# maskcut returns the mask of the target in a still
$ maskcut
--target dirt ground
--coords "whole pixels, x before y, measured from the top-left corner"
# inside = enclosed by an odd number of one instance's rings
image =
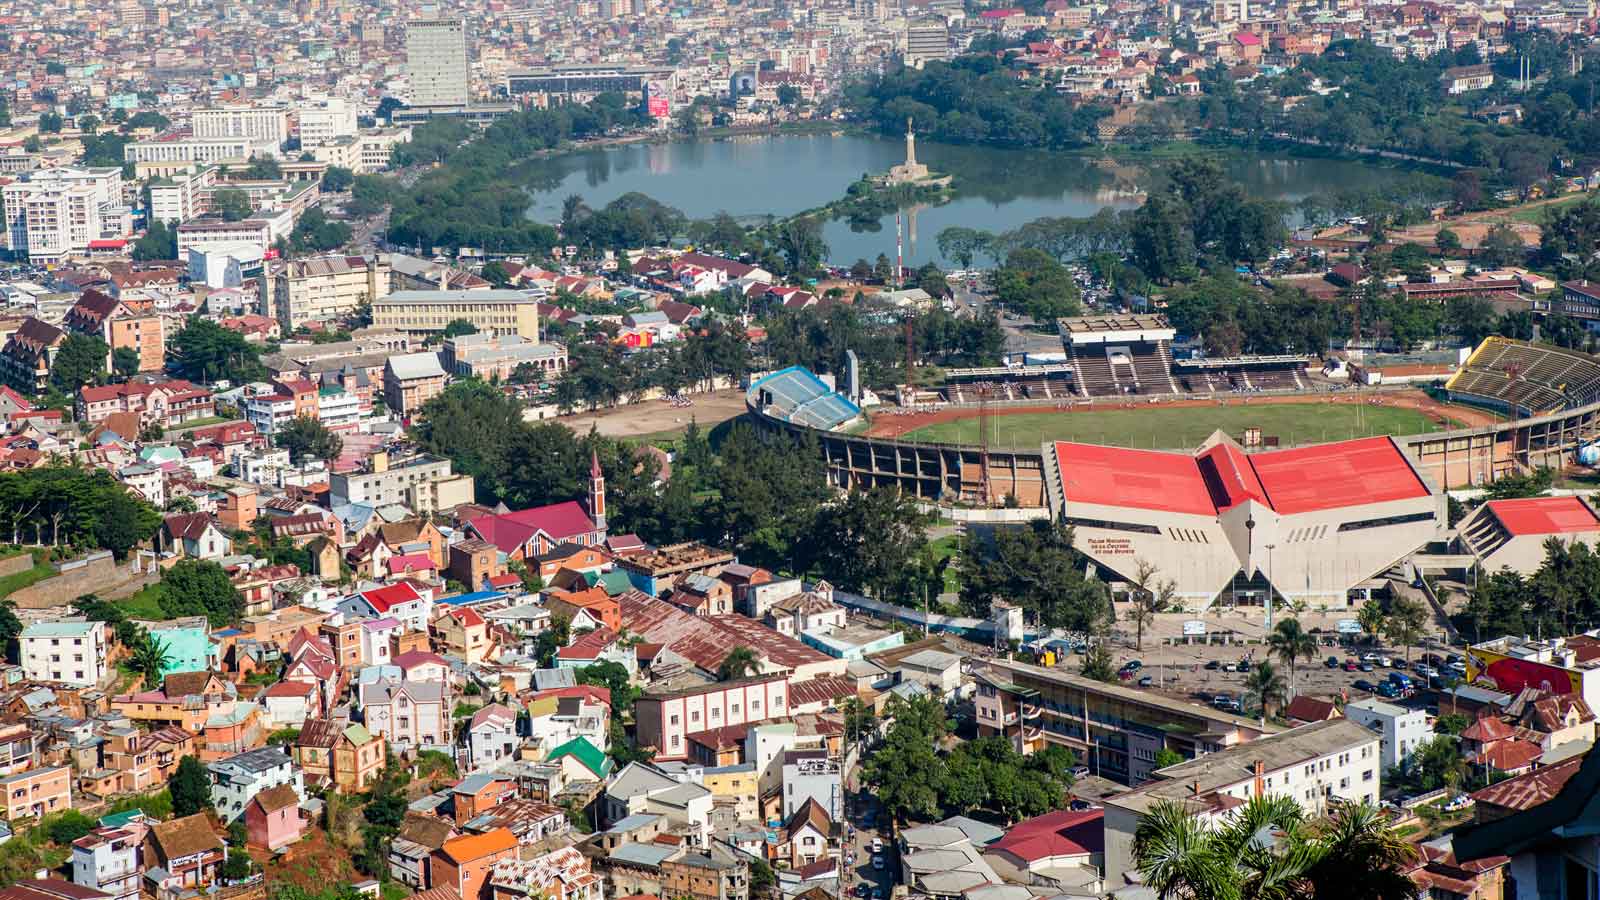
[[[658,436],[684,430],[693,418],[703,431],[745,412],[745,392],[740,389],[690,395],[692,405],[679,408],[659,399],[601,411],[594,415],[583,413],[555,419],[581,435],[594,427],[601,435],[624,438]]]
[[[1454,420],[1466,428],[1493,424],[1497,420],[1492,414],[1473,408],[1439,403],[1420,391],[1381,394],[1382,405],[1419,410],[1441,425]],[[903,413],[890,410],[876,413],[865,435],[875,437],[898,437],[928,425],[977,417],[976,409],[949,409],[927,412]],[[1061,414],[1118,409],[1133,410],[1152,406],[1188,408],[1219,407],[1238,403],[1238,399],[1226,400],[1194,399],[1151,403],[1143,401],[1117,405],[1099,404],[1056,407]],[[1327,403],[1354,403],[1371,401],[1372,395],[1344,394],[1249,397],[1251,405]],[[994,409],[992,415],[1036,414],[1050,410],[1048,405]]]

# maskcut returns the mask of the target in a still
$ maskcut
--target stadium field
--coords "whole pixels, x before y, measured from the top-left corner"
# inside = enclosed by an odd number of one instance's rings
[[[991,449],[1031,449],[1048,440],[1066,440],[1119,446],[1164,449],[1193,448],[1219,428],[1238,439],[1247,427],[1260,427],[1263,437],[1277,437],[1282,447],[1371,436],[1420,434],[1461,426],[1461,422],[1440,423],[1435,416],[1413,408],[1352,403],[1278,403],[1274,404],[1214,406],[1155,406],[1131,409],[1015,413],[992,416]],[[970,444],[978,441],[979,421],[974,417],[934,423],[900,435],[901,440]]]

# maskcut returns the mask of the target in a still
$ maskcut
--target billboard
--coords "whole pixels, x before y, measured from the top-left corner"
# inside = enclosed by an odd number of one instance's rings
[[[1206,623],[1202,620],[1185,620],[1183,623],[1183,636],[1203,636],[1207,634],[1207,628]]]
[[[650,81],[645,84],[646,111],[652,118],[663,119],[671,116],[670,90],[666,81]]]
[[[1525,687],[1533,687],[1542,691],[1582,696],[1581,675],[1551,664],[1511,657],[1499,653],[1471,647],[1465,654],[1468,683],[1491,687],[1503,692],[1515,694]]]

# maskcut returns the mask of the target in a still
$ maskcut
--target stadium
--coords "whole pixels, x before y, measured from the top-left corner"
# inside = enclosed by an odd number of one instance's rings
[[[1443,384],[1442,400],[1410,385],[1356,389],[1329,382],[1303,358],[1278,356],[1202,360],[1172,359],[1172,331],[1159,316],[1063,320],[1064,363],[949,371],[938,389],[901,390],[901,406],[867,410],[819,376],[797,366],[754,379],[746,395],[747,412],[765,428],[816,437],[835,486],[891,486],[927,501],[970,506],[1041,508],[1074,524],[1083,550],[1104,567],[1125,577],[1138,559],[1180,582],[1180,600],[1201,609],[1225,593],[1244,603],[1263,593],[1275,565],[1277,594],[1310,603],[1338,603],[1355,586],[1442,533],[1444,490],[1484,485],[1506,473],[1571,465],[1579,449],[1600,441],[1600,359],[1569,350],[1497,337],[1484,340]],[[1406,487],[1395,497],[1373,487],[1380,482]]]

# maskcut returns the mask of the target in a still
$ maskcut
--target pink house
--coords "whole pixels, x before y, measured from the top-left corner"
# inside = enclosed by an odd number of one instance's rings
[[[306,827],[306,821],[300,811],[298,797],[292,784],[285,784],[258,793],[246,807],[244,815],[249,845],[272,851],[297,841],[302,837]]]

